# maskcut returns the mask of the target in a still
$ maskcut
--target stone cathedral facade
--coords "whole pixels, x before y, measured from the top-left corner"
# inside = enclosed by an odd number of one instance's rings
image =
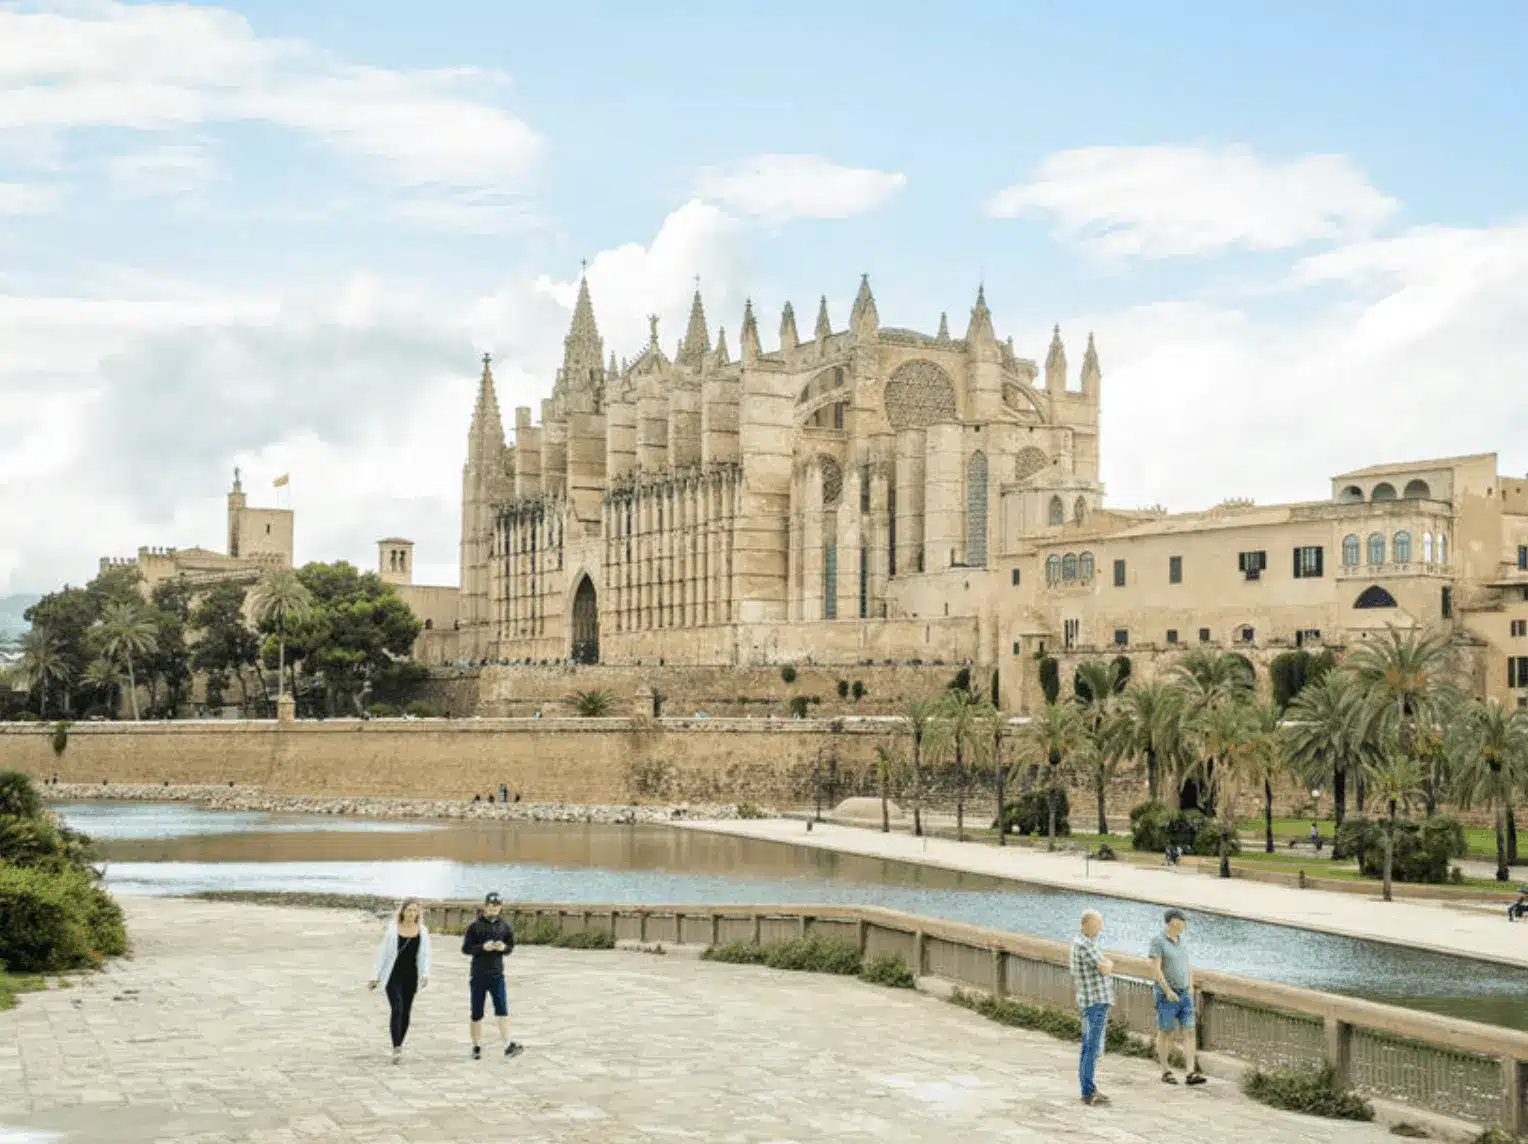
[[[995,561],[1041,533],[1084,519],[1100,505],[1098,418],[1101,373],[1090,336],[1075,390],[1058,329],[1042,369],[997,337],[983,291],[979,289],[962,337],[952,337],[942,315],[934,335],[881,326],[868,280],[862,280],[845,327],[834,328],[824,299],[804,340],[789,303],[780,317],[777,345],[765,350],[751,302],[744,310],[736,359],[719,331],[714,343],[698,289],[683,338],[672,359],[661,349],[656,318],[641,354],[620,364],[602,341],[586,280],[580,286],[560,370],[537,418],[519,407],[507,438],[486,356],[469,435],[463,481],[460,596],[454,655],[471,660],[670,664],[989,662],[999,653]]]

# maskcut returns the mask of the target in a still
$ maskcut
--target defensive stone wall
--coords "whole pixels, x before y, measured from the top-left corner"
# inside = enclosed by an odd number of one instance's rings
[[[609,692],[621,714],[642,710],[645,697],[653,690],[664,696],[663,714],[678,717],[702,712],[711,717],[789,717],[792,697],[817,698],[810,708],[813,717],[902,714],[910,698],[940,695],[964,663],[926,664],[895,666],[838,666],[792,665],[794,680],[785,682],[781,667],[561,665],[537,666],[489,666],[482,668],[478,686],[478,714],[495,717],[570,714],[575,712],[574,695],[582,691]],[[990,684],[990,669],[972,667],[973,681],[985,690]],[[840,680],[851,686],[850,694],[842,698],[837,690]],[[858,681],[866,691],[856,700],[851,689]]]

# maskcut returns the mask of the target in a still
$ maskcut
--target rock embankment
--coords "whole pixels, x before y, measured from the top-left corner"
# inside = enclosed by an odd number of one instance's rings
[[[323,814],[380,819],[450,819],[608,824],[655,824],[687,819],[735,819],[744,816],[736,804],[625,805],[533,803],[529,802],[492,803],[444,799],[417,799],[374,797],[287,796],[270,793],[259,788],[209,785],[58,784],[43,786],[44,797],[59,800],[113,800],[147,802],[190,802],[209,810],[291,814]]]

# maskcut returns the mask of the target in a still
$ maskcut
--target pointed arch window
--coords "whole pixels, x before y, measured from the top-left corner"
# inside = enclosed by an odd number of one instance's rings
[[[1084,583],[1091,583],[1094,573],[1094,558],[1092,552],[1085,552],[1080,555],[1078,562],[1078,577]]]
[[[1060,581],[1062,573],[1062,558],[1058,555],[1050,555],[1046,563],[1046,576],[1048,585],[1055,585]]]
[[[1433,534],[1429,531],[1425,531],[1423,536],[1422,557],[1423,562],[1430,564],[1433,560]]]
[[[1447,539],[1444,534],[1439,534],[1437,538],[1437,564],[1446,566],[1448,562]]]
[[[1078,496],[1074,503],[1074,520],[1079,524],[1084,522],[1086,516],[1087,508],[1084,497]]]
[[[1397,603],[1393,596],[1385,589],[1377,585],[1372,585],[1364,590],[1353,604],[1356,609],[1391,608],[1397,607]]]
[[[1359,564],[1360,552],[1360,542],[1356,534],[1350,534],[1344,538],[1342,547],[1343,559],[1343,565],[1352,566]]]
[[[1064,522],[1064,509],[1062,499],[1058,496],[1053,496],[1049,502],[1048,523],[1052,526],[1061,526]]]
[[[1411,534],[1405,530],[1395,533],[1392,543],[1392,552],[1395,563],[1409,563],[1411,559]]]
[[[1378,533],[1372,533],[1368,539],[1368,563],[1372,565],[1378,565],[1385,563],[1386,543],[1384,536]]]
[[[1062,558],[1062,579],[1067,582],[1076,581],[1078,576],[1078,564],[1077,555],[1069,553]]]
[[[977,451],[970,459],[967,472],[966,563],[973,567],[985,567],[987,563],[988,533],[988,463],[984,452]]]

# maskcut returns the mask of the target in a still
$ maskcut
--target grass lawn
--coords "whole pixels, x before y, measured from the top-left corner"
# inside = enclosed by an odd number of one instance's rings
[[[1466,828],[1465,835],[1470,857],[1494,860],[1496,855],[1494,830],[1482,828]],[[1273,831],[1276,841],[1293,839],[1304,840],[1309,837],[1311,819],[1297,819],[1275,818],[1273,822]],[[1265,824],[1261,817],[1247,821],[1241,826],[1243,837],[1255,837],[1261,839],[1265,832]],[[1329,818],[1319,820],[1321,835],[1329,846],[1336,824]],[[1520,825],[1518,832],[1520,844],[1528,843],[1522,836],[1525,832]],[[1349,815],[1354,816],[1350,807]]]

